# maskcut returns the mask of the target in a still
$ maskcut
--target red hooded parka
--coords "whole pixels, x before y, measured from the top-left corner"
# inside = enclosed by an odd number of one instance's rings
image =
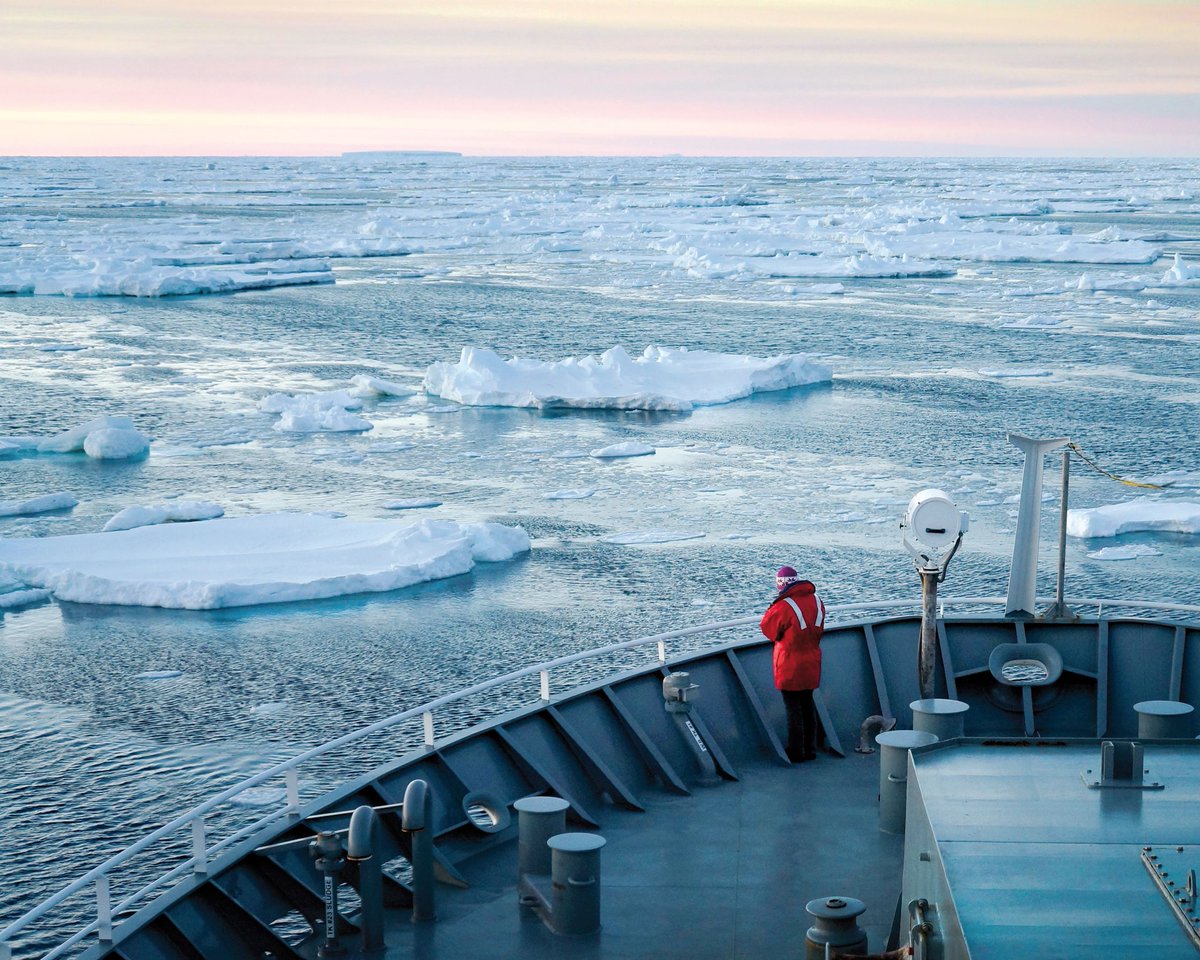
[[[814,585],[808,581],[800,581],[790,587],[773,602],[762,618],[760,626],[763,635],[774,642],[773,661],[775,685],[780,690],[814,690],[820,685],[821,665],[820,641],[823,634],[825,606],[816,594]],[[799,609],[800,617],[787,601],[791,599]]]

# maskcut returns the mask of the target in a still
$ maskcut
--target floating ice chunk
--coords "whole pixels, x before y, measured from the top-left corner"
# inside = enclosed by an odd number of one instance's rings
[[[1051,316],[1043,314],[1035,314],[1026,316],[1005,324],[1005,328],[1026,329],[1043,329],[1058,326],[1065,322],[1065,318]]]
[[[144,456],[149,452],[149,439],[135,429],[111,428],[104,428],[90,432],[84,442],[83,449],[88,456],[96,459],[117,460],[132,459]]]
[[[59,492],[36,497],[23,501],[0,501],[0,517],[33,515],[46,512],[70,509],[77,505],[79,501],[69,493]]]
[[[1118,292],[1137,292],[1145,289],[1146,285],[1144,281],[1133,278],[1096,278],[1084,272],[1077,280],[1063,282],[1064,289],[1085,292],[1107,291]]]
[[[1070,536],[1082,538],[1111,537],[1134,532],[1173,532],[1191,534],[1200,532],[1200,503],[1143,498],[1089,509],[1068,510],[1067,532]]]
[[[345,389],[317,393],[292,395],[280,393],[272,394],[260,401],[259,409],[265,412],[281,414],[275,426],[276,431],[299,433],[332,432],[364,432],[374,428],[371,422],[351,412],[362,407],[362,400]]]
[[[609,459],[635,457],[655,454],[656,448],[636,441],[625,441],[591,451],[589,456],[598,459]]]
[[[183,676],[183,671],[175,669],[166,669],[168,670],[146,671],[134,675],[133,679],[152,680],[174,679]]]
[[[1172,267],[1166,271],[1157,285],[1162,286],[1175,287],[1200,286],[1200,264],[1192,264],[1185,261],[1180,253],[1176,253]]]
[[[66,453],[83,451],[88,434],[104,429],[137,431],[133,421],[124,416],[101,416],[55,436],[39,442],[37,449],[42,453]]]
[[[407,385],[373,376],[365,375],[355,375],[351,380],[353,394],[360,397],[391,396],[408,396],[417,393],[416,388]]]
[[[1087,554],[1088,559],[1107,561],[1131,560],[1153,556],[1162,556],[1161,552],[1151,547],[1140,544],[1126,546],[1106,547]]]
[[[984,377],[1001,379],[1010,378],[1040,378],[1053,376],[1053,371],[1037,368],[1014,368],[999,369],[981,369],[977,372]]]
[[[462,524],[444,520],[427,520],[410,525],[392,521],[349,521],[304,514],[278,513],[186,523],[146,526],[122,532],[0,540],[0,571],[28,586],[52,590],[57,599],[79,602],[203,609],[292,601],[399,589],[413,584],[469,572],[477,561],[505,561],[530,549],[529,537],[522,529],[493,523]]]
[[[383,509],[394,510],[401,510],[434,508],[442,505],[442,501],[431,499],[403,499],[389,502],[383,505]]]
[[[846,286],[841,283],[818,283],[807,285],[785,285],[781,287],[782,291],[791,295],[834,295],[846,293]]]
[[[576,489],[566,489],[549,492],[544,495],[544,498],[548,500],[580,500],[590,498],[597,492],[596,488],[580,488]]]
[[[143,526],[173,522],[189,522],[213,519],[223,516],[224,511],[218,504],[205,501],[185,501],[181,500],[152,506],[133,506],[125,508],[112,517],[102,528],[103,532],[121,531]]]
[[[491,406],[689,410],[695,405],[726,403],[762,391],[778,390],[831,380],[831,367],[813,361],[805,354],[792,354],[763,358],[650,346],[636,359],[617,346],[596,357],[568,358],[554,363],[516,358],[505,360],[489,349],[466,347],[457,363],[435,363],[426,370],[425,388],[429,393],[465,404]]]
[[[262,717],[276,716],[287,712],[289,708],[289,704],[285,702],[275,701],[258,704],[250,708],[249,712],[255,716]]]
[[[600,542],[610,544],[624,545],[647,544],[655,544],[698,539],[706,537],[703,532],[687,531],[676,531],[657,529],[619,533],[601,537]]]
[[[51,591],[47,589],[21,589],[0,593],[0,610],[7,610],[43,601],[51,596]]]
[[[276,805],[282,805],[286,798],[286,789],[281,787],[252,787],[243,790],[230,799],[229,803],[237,806],[256,807],[262,807]]]

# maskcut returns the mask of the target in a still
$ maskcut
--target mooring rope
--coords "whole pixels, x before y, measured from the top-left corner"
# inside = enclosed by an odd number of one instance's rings
[[[1123,478],[1104,469],[1097,464],[1095,460],[1086,455],[1076,443],[1068,442],[1069,449],[1094,470],[1104,476],[1124,485],[1137,488],[1161,490],[1167,489],[1169,485],[1164,485],[1133,481]]]

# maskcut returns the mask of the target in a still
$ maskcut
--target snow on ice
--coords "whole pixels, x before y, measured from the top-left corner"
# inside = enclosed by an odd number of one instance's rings
[[[530,539],[522,529],[493,523],[462,524],[445,520],[427,520],[411,525],[395,521],[349,521],[307,514],[277,513],[188,523],[145,526],[121,532],[0,540],[0,572],[31,588],[51,590],[57,599],[78,602],[192,609],[209,609],[322,598],[356,593],[390,591],[421,582],[466,573],[477,563],[505,561],[530,550]]]
[[[425,384],[427,392],[464,404],[490,406],[689,410],[694,406],[729,402],[758,392],[778,390],[832,380],[831,367],[813,361],[803,353],[763,358],[650,346],[636,359],[620,347],[611,348],[598,357],[570,358],[555,362],[515,358],[505,360],[489,349],[465,347],[457,363],[435,363],[427,369]]]
[[[1200,532],[1200,502],[1140,499],[1088,509],[1068,510],[1067,532],[1070,536],[1081,538],[1112,537],[1135,532],[1172,532],[1190,534]]]
[[[125,508],[112,517],[102,528],[102,532],[112,532],[132,529],[138,527],[167,523],[200,521],[222,517],[225,511],[217,504],[206,501],[185,501],[181,500],[152,506],[133,506]]]

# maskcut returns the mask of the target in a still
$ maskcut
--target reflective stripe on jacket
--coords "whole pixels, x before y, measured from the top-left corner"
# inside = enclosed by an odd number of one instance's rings
[[[781,690],[811,690],[819,687],[821,672],[820,640],[823,634],[825,613],[824,604],[816,594],[814,585],[806,580],[792,586],[773,602],[764,615],[760,625],[763,635],[774,642],[773,663],[775,686]]]

